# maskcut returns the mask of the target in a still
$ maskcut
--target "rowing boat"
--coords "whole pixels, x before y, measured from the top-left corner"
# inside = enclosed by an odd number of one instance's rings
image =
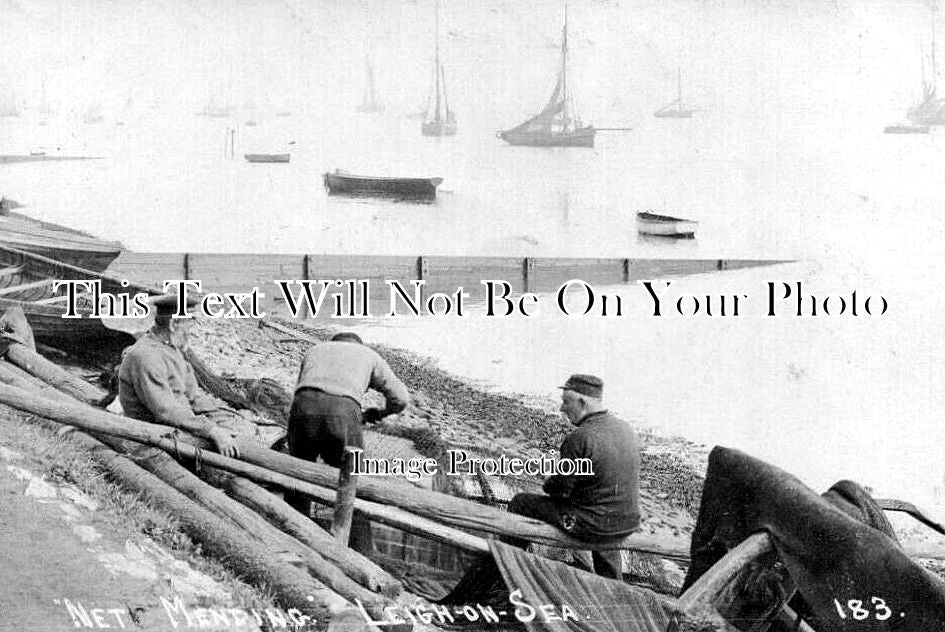
[[[41,221],[22,214],[6,210],[0,213],[0,243],[95,272],[102,272],[125,249],[120,242],[100,239],[86,233],[54,223]]]
[[[125,282],[116,278],[19,249],[0,244],[0,313],[13,306],[18,306],[23,310],[37,340],[58,348],[95,350],[105,348],[118,349],[134,342],[134,334],[145,331],[150,325],[149,318],[99,318],[91,316],[96,294],[91,290],[78,285],[71,300],[67,285],[57,282],[73,280],[80,281],[98,281],[98,296],[116,296],[115,307],[120,308],[121,296],[128,297],[129,304],[135,294],[155,295],[161,293],[157,289]],[[70,303],[75,305],[75,317],[65,318]],[[99,302],[104,307],[109,299],[103,298]]]
[[[244,158],[251,163],[290,163],[290,153],[264,154],[254,153],[252,154],[244,154]]]
[[[436,177],[386,177],[355,175],[339,170],[324,174],[324,183],[330,195],[374,196],[379,197],[392,197],[402,199],[413,199],[428,200],[436,197],[436,187],[442,182],[442,178]]]
[[[693,238],[699,222],[681,218],[649,212],[637,212],[638,232],[645,235],[678,238]]]

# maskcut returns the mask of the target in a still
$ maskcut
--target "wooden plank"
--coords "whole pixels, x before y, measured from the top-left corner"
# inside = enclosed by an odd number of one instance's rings
[[[24,266],[20,265],[15,266],[11,266],[0,269],[0,278],[4,278],[15,275],[20,273],[24,270]]]

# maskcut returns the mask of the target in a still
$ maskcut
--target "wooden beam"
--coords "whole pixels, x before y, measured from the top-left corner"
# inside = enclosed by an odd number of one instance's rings
[[[34,304],[47,305],[65,301],[69,298],[68,294],[59,295],[34,301],[30,301]],[[84,293],[76,294],[76,298],[79,299],[89,296],[89,293]]]
[[[71,374],[23,344],[14,342],[6,350],[5,357],[11,363],[58,389],[82,402],[96,406],[107,400],[109,393]]]
[[[350,577],[373,592],[378,592],[388,597],[395,598],[402,592],[402,584],[372,561],[340,543],[312,520],[304,516],[274,494],[245,478],[231,475],[222,481],[222,490],[268,520],[272,524],[316,551],[341,569]]]
[[[238,576],[258,586],[266,586],[276,594],[279,602],[287,608],[296,608],[319,623],[322,630],[332,615],[346,610],[348,606],[344,599],[315,580],[305,571],[290,564],[278,563],[271,552],[249,538],[245,532],[196,503],[128,459],[117,454],[100,442],[82,433],[71,433],[70,438],[92,454],[93,458],[124,486],[138,493],[174,517],[184,531],[211,556],[217,559]]]
[[[730,550],[706,572],[696,580],[678,600],[680,608],[689,612],[697,612],[715,607],[721,597],[733,590],[740,578],[740,574],[749,564],[774,551],[773,543],[768,533],[757,533],[750,536],[737,546]]]
[[[354,452],[357,448],[350,446],[345,446],[343,451],[342,464],[339,470],[339,476],[331,530],[332,535],[347,547],[349,541],[358,479],[351,474],[354,464]]]

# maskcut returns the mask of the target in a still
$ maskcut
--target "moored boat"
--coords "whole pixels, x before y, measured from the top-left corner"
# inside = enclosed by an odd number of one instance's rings
[[[13,306],[23,309],[37,341],[63,348],[85,349],[120,348],[134,342],[133,333],[145,332],[150,323],[147,318],[99,318],[91,317],[95,293],[78,286],[73,299],[76,317],[64,318],[70,301],[67,285],[54,286],[57,281],[78,280],[99,282],[99,295],[127,296],[132,297],[140,292],[149,295],[159,294],[159,290],[145,286],[125,283],[118,279],[23,250],[0,244],[0,313]],[[103,299],[103,310],[107,299]]]
[[[678,238],[693,238],[699,223],[692,220],[648,212],[637,212],[638,232],[645,235]]]
[[[556,85],[548,102],[541,112],[515,127],[497,133],[497,137],[513,145],[559,147],[593,147],[597,129],[590,125],[584,125],[574,111],[573,100],[568,83],[568,25],[566,12],[562,36],[560,63]]]
[[[901,124],[899,125],[892,125],[884,127],[884,133],[889,134],[928,134],[930,129],[929,125],[917,125]]]
[[[421,125],[421,133],[426,136],[444,136],[457,134],[458,125],[455,113],[450,109],[447,98],[445,72],[441,62],[439,44],[439,6],[437,2],[436,9],[435,47],[433,78],[431,84],[431,97]]]
[[[243,154],[246,161],[253,163],[290,163],[290,153],[266,154],[252,153],[254,154]]]
[[[686,119],[691,118],[694,110],[683,106],[681,82],[681,69],[677,69],[677,96],[672,102],[660,108],[653,113],[655,118]]]
[[[443,180],[438,177],[386,177],[355,175],[339,170],[324,173],[324,183],[330,195],[345,195],[375,197],[392,197],[402,199],[411,199],[428,200],[436,197],[436,189]]]
[[[54,223],[41,221],[19,213],[0,208],[0,244],[10,246],[95,272],[102,272],[126,248],[119,242],[100,239],[81,231]]]
[[[377,92],[374,72],[374,66],[370,55],[365,55],[365,85],[362,102],[358,107],[358,111],[362,113],[379,113],[384,111],[384,104],[380,99]]]

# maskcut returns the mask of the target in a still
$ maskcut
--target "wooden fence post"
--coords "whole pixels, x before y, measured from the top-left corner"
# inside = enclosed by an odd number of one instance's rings
[[[352,474],[354,463],[355,452],[361,449],[350,446],[345,446],[341,466],[339,470],[339,475],[336,499],[331,530],[332,535],[347,546],[349,539],[356,494],[357,480]]]

